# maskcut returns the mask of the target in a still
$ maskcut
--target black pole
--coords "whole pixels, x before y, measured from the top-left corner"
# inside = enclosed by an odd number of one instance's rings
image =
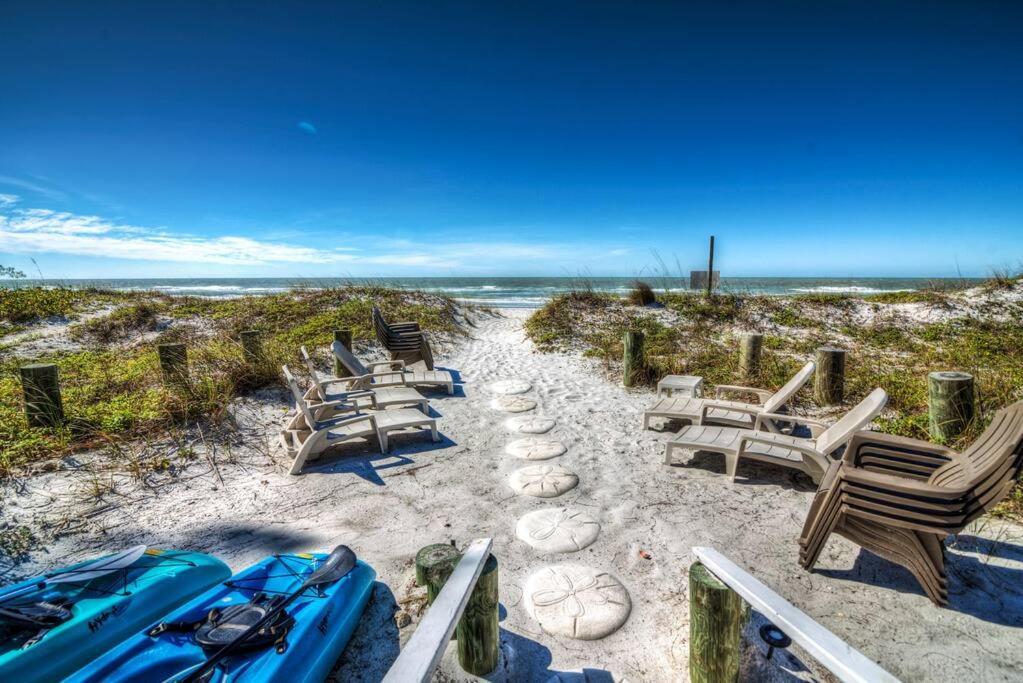
[[[706,293],[709,298],[712,294],[714,265],[714,245],[715,239],[712,234],[709,241],[709,255],[707,279],[707,289]]]

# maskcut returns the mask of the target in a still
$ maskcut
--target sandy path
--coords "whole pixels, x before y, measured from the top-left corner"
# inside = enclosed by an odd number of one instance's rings
[[[641,413],[652,397],[649,390],[629,391],[603,380],[592,361],[568,355],[536,354],[520,328],[527,311],[508,310],[505,317],[482,317],[468,339],[439,363],[460,373],[460,396],[430,395],[445,441],[434,445],[419,437],[395,437],[391,456],[372,456],[367,449],[332,460],[299,477],[290,477],[251,447],[251,440],[266,439],[282,422],[283,410],[256,403],[248,420],[249,446],[238,445],[239,465],[223,466],[224,484],[210,475],[123,497],[114,510],[96,518],[105,533],[61,539],[52,549],[55,557],[71,557],[140,542],[213,552],[238,569],[273,551],[326,548],[343,541],[377,569],[381,583],[337,674],[338,681],[377,681],[415,626],[395,627],[396,602],[421,591],[411,589],[414,552],[428,543],[492,536],[500,567],[503,665],[493,678],[541,682],[560,672],[597,669],[634,682],[686,680],[688,618],[687,573],[693,545],[710,545],[721,551],[904,680],[1012,680],[1023,671],[1020,629],[1023,619],[1023,528],[991,522],[975,533],[964,534],[949,552],[952,609],[934,608],[906,572],[837,539],[828,545],[816,574],[805,573],[797,564],[797,537],[813,491],[808,479],[769,466],[741,465],[736,484],[725,479],[721,459],[707,456],[671,469],[660,465],[666,433],[641,430]],[[544,634],[524,609],[522,587],[533,571],[566,560],[615,575],[631,593],[632,614],[622,629],[602,640],[585,642]],[[501,425],[510,415],[491,409],[488,382],[518,376],[534,384],[527,396],[540,404],[532,414],[556,417],[559,423],[548,436],[566,443],[568,453],[551,461],[578,473],[579,486],[557,498],[541,499],[515,494],[507,483],[512,470],[530,464],[503,453],[505,444],[516,438]],[[597,541],[578,553],[545,557],[515,537],[516,521],[526,512],[569,505],[595,516],[603,526]],[[59,492],[68,486],[66,475],[34,478],[30,491],[8,494],[7,518],[29,513],[42,491]],[[439,678],[462,679],[449,653]]]

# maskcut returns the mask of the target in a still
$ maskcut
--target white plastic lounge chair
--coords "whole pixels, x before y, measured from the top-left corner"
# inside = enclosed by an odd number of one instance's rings
[[[317,458],[323,451],[350,440],[376,436],[382,453],[388,452],[388,436],[390,432],[412,427],[429,428],[433,442],[440,441],[435,419],[415,409],[402,409],[373,412],[362,412],[353,407],[346,409],[310,404],[305,398],[296,380],[285,365],[283,372],[296,403],[296,414],[280,434],[281,441],[289,455],[294,458],[290,470],[290,474],[300,474],[304,465],[308,460]],[[326,419],[321,414],[329,410],[335,411],[335,416]]]
[[[666,443],[664,464],[671,465],[673,451],[678,448],[721,453],[725,456],[726,472],[734,481],[739,458],[744,457],[782,465],[804,471],[817,483],[833,462],[832,454],[847,442],[881,412],[889,397],[883,389],[877,388],[845,415],[830,427],[818,421],[794,416],[765,413],[758,415],[752,431],[731,427],[693,425],[685,427],[672,439]],[[766,423],[772,419],[793,421],[810,426],[811,438],[802,438],[765,431]]]
[[[425,414],[429,415],[429,404],[427,399],[414,388],[407,386],[398,386],[382,388],[377,387],[369,388],[368,379],[361,382],[350,382],[350,378],[321,378],[305,346],[301,346],[300,351],[312,380],[312,385],[304,396],[307,401],[320,407],[351,405],[358,408],[370,408],[378,410],[396,406],[416,407]],[[342,383],[348,390],[336,394],[329,393],[329,386]]]
[[[644,413],[643,429],[649,429],[652,417],[673,420],[684,420],[696,425],[713,424],[751,429],[758,415],[766,413],[779,413],[784,407],[809,380],[815,371],[815,363],[811,360],[783,386],[775,392],[755,388],[731,385],[716,385],[714,399],[682,397],[670,397],[660,399]],[[738,401],[721,400],[722,396],[728,393],[756,394],[762,403],[754,404]],[[770,432],[781,433],[780,423],[768,419],[764,424]],[[792,419],[785,419],[785,423],[791,424]]]
[[[442,370],[407,369],[403,360],[380,361],[364,364],[340,342],[336,341],[331,346],[333,354],[354,377],[337,379],[350,381],[366,388],[397,386],[430,387],[443,387],[449,395],[454,393],[454,381],[450,372]]]

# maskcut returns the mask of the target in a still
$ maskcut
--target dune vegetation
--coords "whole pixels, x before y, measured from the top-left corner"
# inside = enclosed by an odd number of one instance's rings
[[[30,468],[52,466],[58,457],[89,447],[108,446],[144,433],[148,435],[180,425],[190,420],[225,421],[232,398],[255,388],[280,383],[280,366],[286,362],[302,373],[297,349],[303,344],[325,356],[334,329],[351,329],[355,341],[372,339],[371,310],[377,304],[391,320],[417,319],[426,331],[458,335],[460,328],[457,306],[446,297],[414,291],[354,286],[227,299],[164,296],[157,294],[26,287],[0,290],[0,477]],[[18,368],[26,363],[55,363],[60,373],[66,425],[55,430],[27,427]],[[166,342],[186,342],[190,371],[186,382],[171,384],[163,382],[155,345]],[[261,331],[263,357],[254,363],[246,360],[238,338],[242,330]]]

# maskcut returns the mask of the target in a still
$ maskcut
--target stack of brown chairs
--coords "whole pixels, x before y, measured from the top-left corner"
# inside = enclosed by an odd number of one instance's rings
[[[434,362],[431,348],[426,333],[421,330],[417,322],[388,323],[384,318],[378,308],[374,307],[372,312],[375,331],[379,343],[385,347],[390,354],[391,360],[403,360],[407,366],[420,361],[425,364],[427,370],[434,370]]]
[[[1023,466],[1023,400],[997,412],[991,424],[970,447],[961,453],[934,444],[871,432],[859,432],[849,443],[842,459],[829,468],[812,503],[800,540],[800,562],[804,568],[811,571],[832,532],[838,534],[880,556],[907,568],[919,581],[929,598],[940,607],[949,603],[943,541],[995,506],[1010,492]]]

